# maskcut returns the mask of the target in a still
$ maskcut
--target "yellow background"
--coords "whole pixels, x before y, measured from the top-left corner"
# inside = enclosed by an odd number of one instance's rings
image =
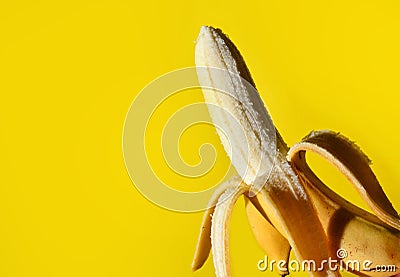
[[[373,161],[373,168],[393,204],[399,211],[400,150],[398,146],[399,122],[400,7],[397,1],[180,1],[2,1],[0,5],[0,131],[1,153],[0,186],[0,277],[30,276],[212,276],[214,270],[210,259],[199,272],[191,273],[190,266],[202,213],[176,213],[157,207],[141,196],[132,184],[125,169],[121,146],[123,122],[128,109],[136,94],[149,82],[168,71],[194,65],[194,41],[201,25],[207,24],[222,28],[240,49],[276,125],[290,146],[313,129],[332,129],[341,132],[357,142]],[[257,272],[256,262],[264,256],[250,232],[241,200],[232,217],[231,232],[232,265],[234,276],[277,276],[270,273]],[[338,175],[324,165],[315,164],[333,189],[346,184]],[[342,187],[338,190],[354,202],[361,203],[354,192]]]

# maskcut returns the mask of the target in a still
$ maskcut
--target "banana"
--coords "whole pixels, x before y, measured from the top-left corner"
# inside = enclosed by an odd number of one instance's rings
[[[207,258],[211,247],[215,269],[217,276],[231,276],[229,260],[228,226],[230,217],[234,204],[241,195],[245,196],[246,209],[250,225],[257,241],[269,256],[286,262],[286,268],[276,268],[282,276],[288,274],[288,263],[290,247],[301,262],[315,262],[315,267],[310,266],[306,268],[310,276],[340,276],[338,265],[345,266],[346,270],[365,276],[388,276],[387,272],[368,271],[381,265],[393,265],[395,270],[392,275],[400,273],[400,220],[398,214],[385,195],[368,164],[368,160],[356,146],[342,136],[329,132],[315,132],[289,150],[279,133],[272,127],[268,125],[269,116],[259,95],[255,89],[254,83],[241,55],[235,46],[220,30],[209,27],[202,27],[196,45],[196,63],[199,81],[203,88],[204,97],[213,123],[226,132],[217,129],[222,143],[238,174],[219,188],[210,201],[210,208],[205,213],[192,266],[193,271],[200,268]],[[371,214],[349,203],[325,186],[308,167],[305,158],[305,151],[312,151],[324,157],[341,171],[356,188],[375,214]],[[359,268],[351,261],[364,261],[370,260],[369,268]],[[337,250],[347,250],[347,256],[339,256]],[[336,258],[335,268],[325,262]],[[227,92],[222,93],[215,88]]]
[[[211,89],[203,90],[206,103],[224,107],[232,115],[233,119],[223,113],[210,109],[210,114],[214,124],[228,127],[226,131],[227,135],[219,133],[223,145],[248,190],[241,189],[238,191],[244,194],[250,191],[249,184],[264,184],[268,177],[272,181],[263,187],[265,198],[274,212],[274,217],[278,218],[280,226],[297,256],[301,260],[314,259],[318,264],[329,258],[328,243],[322,226],[301,183],[286,160],[286,152],[277,152],[276,158],[269,155],[271,147],[271,139],[270,132],[266,132],[268,114],[258,93],[247,86],[245,80],[254,85],[249,72],[239,52],[233,44],[221,31],[208,27],[203,27],[200,32],[196,47],[196,66],[207,66],[207,72],[199,71],[198,76],[200,84],[205,87],[216,87],[221,88],[230,95],[219,93]],[[213,256],[220,257],[213,260],[217,276],[230,276],[229,267],[229,249],[227,245],[226,233],[216,231],[211,233],[212,248]],[[228,221],[233,205],[224,205],[222,201],[218,201],[214,213],[213,222]],[[311,276],[339,276],[339,273],[325,267],[319,271],[309,271]],[[235,121],[239,122],[241,130],[231,127]],[[240,130],[246,135],[246,140],[241,139]],[[213,70],[211,68],[218,68],[224,71]],[[242,154],[249,150],[249,155]],[[237,152],[229,152],[235,148]],[[235,192],[233,200],[238,196]],[[224,208],[225,212],[217,212]],[[315,244],[316,239],[319,243]]]

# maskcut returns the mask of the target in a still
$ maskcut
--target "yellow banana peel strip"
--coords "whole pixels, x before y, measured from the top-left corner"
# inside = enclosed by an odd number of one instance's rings
[[[305,157],[306,152],[309,151],[317,154],[324,158],[339,170],[350,182],[358,192],[361,197],[368,205],[378,218],[387,224],[400,231],[400,218],[390,201],[387,197],[369,165],[370,161],[367,156],[363,153],[357,145],[339,133],[328,131],[319,131],[317,132],[312,132],[299,143],[294,145],[289,151],[288,155],[288,159],[293,163],[297,170],[308,174],[313,179],[317,178],[307,164]],[[324,184],[320,181],[317,181],[318,184]]]
[[[369,271],[352,269],[351,271],[369,276],[389,276],[400,272],[400,221],[399,216],[377,180],[369,165],[370,161],[367,157],[356,145],[341,134],[330,131],[313,132],[299,143],[294,145],[289,151],[287,157],[291,162],[294,169],[303,183],[312,200],[329,239],[331,248],[347,250],[348,256],[344,260],[371,260],[370,270],[380,266],[395,266],[397,270],[389,272]],[[348,202],[329,188],[318,178],[307,164],[305,155],[307,151],[318,154],[338,169],[358,191],[361,197],[369,206],[374,213],[374,215]]]

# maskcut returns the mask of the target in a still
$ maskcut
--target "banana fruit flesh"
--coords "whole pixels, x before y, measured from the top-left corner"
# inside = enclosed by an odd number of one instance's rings
[[[231,161],[245,183],[254,185],[259,182],[262,187],[272,165],[274,156],[268,154],[274,147],[272,139],[276,130],[270,130],[267,123],[268,115],[261,99],[254,87],[254,83],[242,59],[236,59],[240,55],[237,49],[220,30],[203,27],[197,41],[195,58],[198,78],[203,88],[203,93],[214,125],[223,127],[216,129],[227,153],[231,153]],[[241,74],[247,77],[241,79]],[[212,89],[204,89],[204,87],[209,87]],[[224,134],[221,129],[225,130]]]
[[[244,145],[239,143],[235,145],[236,139],[240,134],[236,133],[237,129],[230,128],[231,133],[228,132],[228,141],[220,134],[221,140],[226,150],[232,148],[227,144],[233,140],[234,148],[239,149],[247,148],[253,150],[249,159],[243,159],[239,151],[239,157],[228,153],[232,162],[246,186],[248,191],[240,190],[244,193],[250,192],[250,181],[266,180],[271,173],[270,180],[274,181],[263,187],[268,189],[264,195],[274,211],[289,242],[297,256],[303,260],[313,259],[318,263],[328,259],[330,255],[327,241],[321,224],[302,185],[285,158],[286,152],[277,152],[277,156],[265,161],[272,161],[276,159],[272,172],[260,171],[258,162],[264,155],[268,155],[268,150],[263,146],[270,144],[270,137],[258,128],[257,121],[251,120],[252,114],[248,116],[248,112],[256,111],[256,118],[262,122],[266,121],[267,112],[258,94],[250,94],[250,90],[245,89],[243,78],[252,83],[249,72],[245,68],[245,64],[238,51],[226,36],[219,31],[209,27],[203,27],[198,38],[196,48],[196,66],[206,66],[210,68],[214,67],[223,69],[226,73],[213,75],[214,70],[210,69],[208,74],[199,74],[200,85],[208,87],[215,82],[220,82],[217,87],[222,87],[237,98],[227,97],[223,94],[208,90],[204,95],[207,104],[223,105],[240,124],[245,133],[250,137]],[[212,248],[217,276],[230,276],[229,270],[229,258],[226,233],[221,229],[211,232],[211,240],[220,244],[212,243]],[[211,110],[210,114],[214,123],[218,125],[229,125],[232,121],[226,120],[227,116],[214,113]],[[325,267],[322,271],[310,271],[311,276],[336,276],[337,274]],[[220,200],[215,208],[213,222],[217,221],[215,214],[222,208],[228,209],[229,214],[232,210],[232,205],[223,205]],[[229,216],[224,216],[222,221],[229,220]],[[239,99],[240,105],[236,104],[235,99]],[[250,178],[246,173],[249,166]],[[307,247],[313,243],[316,247]],[[213,223],[210,228],[213,230]],[[237,196],[234,192],[232,196]],[[289,212],[288,207],[292,207]],[[319,243],[315,244],[316,239]],[[248,102],[252,103],[246,106]]]
[[[340,135],[330,132],[313,133],[302,141],[289,149],[277,131],[268,129],[267,120],[268,114],[259,95],[247,85],[255,87],[254,83],[241,55],[235,46],[220,30],[209,27],[202,27],[196,45],[196,66],[207,69],[198,71],[198,77],[201,85],[208,88],[202,89],[207,105],[221,107],[230,114],[209,107],[212,122],[227,131],[223,134],[217,130],[225,149],[238,173],[239,174],[219,187],[210,201],[210,208],[205,212],[191,269],[196,270],[204,264],[211,249],[217,276],[231,276],[229,258],[229,240],[228,233],[230,217],[235,201],[244,194],[248,219],[256,239],[267,254],[269,258],[286,261],[285,265],[275,269],[280,275],[287,275],[290,248],[301,262],[311,260],[318,266],[331,259],[338,259],[337,265],[353,260],[371,260],[370,269],[380,265],[394,265],[396,270],[389,273],[355,267],[353,263],[344,269],[363,276],[388,276],[400,273],[400,218],[384,193],[369,166],[367,159],[355,145]],[[306,164],[305,151],[312,151],[324,157],[341,171],[356,188],[375,214],[371,214],[349,203],[323,184]],[[339,269],[325,266],[308,270],[310,276],[340,276]],[[339,259],[336,252],[341,249],[345,249],[348,255]],[[229,94],[222,94],[211,88],[218,86]],[[276,151],[270,149],[276,132]],[[252,187],[255,183],[258,187],[254,196]],[[237,130],[238,122],[242,130]]]

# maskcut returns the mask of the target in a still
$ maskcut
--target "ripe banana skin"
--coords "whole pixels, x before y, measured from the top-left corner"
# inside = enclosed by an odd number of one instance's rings
[[[276,229],[267,215],[268,214],[270,215],[274,213],[270,211],[264,213],[264,208],[259,204],[261,203],[253,204],[249,198],[245,197],[245,204],[248,220],[252,231],[257,241],[262,248],[265,252],[269,260],[281,261],[285,261],[286,264],[278,267],[274,262],[272,270],[277,272],[283,276],[288,275],[288,264],[290,253],[291,247],[287,239]],[[266,208],[269,206],[263,206]],[[263,265],[264,267],[267,265]]]
[[[351,263],[345,268],[356,274],[364,276],[388,276],[400,273],[400,218],[383,191],[369,166],[367,158],[355,145],[341,135],[326,131],[313,133],[289,150],[280,135],[276,130],[276,141],[277,151],[271,151],[271,132],[265,131],[268,114],[259,95],[245,85],[246,81],[255,87],[253,81],[241,55],[235,46],[220,30],[209,27],[202,27],[196,44],[196,65],[210,68],[205,75],[203,71],[198,71],[199,83],[210,88],[215,82],[235,97],[228,97],[211,89],[203,89],[206,103],[220,106],[229,111],[235,121],[240,123],[242,130],[238,130],[230,117],[210,109],[211,118],[216,125],[228,128],[227,136],[219,133],[222,143],[239,174],[219,187],[210,201],[210,208],[205,213],[192,266],[193,271],[200,268],[207,258],[211,248],[217,276],[231,276],[229,260],[228,233],[230,215],[237,199],[244,194],[248,219],[256,239],[271,259],[288,261],[290,249],[294,251],[299,261],[314,260],[317,265],[328,259],[338,259],[338,266],[354,260],[362,261],[371,260],[370,269],[382,265],[396,265],[396,271],[388,273],[357,268]],[[305,158],[306,151],[311,151],[320,155],[339,169],[355,187],[374,213],[371,214],[349,203],[322,183],[307,165]],[[322,270],[308,270],[310,276],[340,276],[340,271],[325,266]],[[251,189],[254,181],[263,184],[254,196]],[[340,249],[345,249],[348,255],[339,260],[336,252]],[[273,268],[281,275],[288,275],[288,268]],[[244,132],[247,140],[240,139],[239,131]],[[211,68],[219,68],[225,72],[212,70]],[[230,151],[233,147],[241,151]],[[248,155],[241,155],[249,150]]]
[[[400,263],[400,218],[384,193],[370,167],[368,158],[350,141],[342,135],[328,131],[313,132],[302,141],[291,148],[288,154],[288,158],[292,163],[294,169],[300,178],[312,200],[329,240],[331,249],[346,249],[348,255],[343,261],[355,260],[362,261],[369,260],[373,263],[368,268],[375,268],[380,265],[395,265],[397,269],[396,273],[399,273]],[[305,154],[307,150],[319,154],[339,169],[354,186],[371,209],[376,215],[371,214],[348,202],[331,190],[315,175],[306,163]],[[388,272],[369,271],[359,270],[359,273],[375,276],[388,276]]]

